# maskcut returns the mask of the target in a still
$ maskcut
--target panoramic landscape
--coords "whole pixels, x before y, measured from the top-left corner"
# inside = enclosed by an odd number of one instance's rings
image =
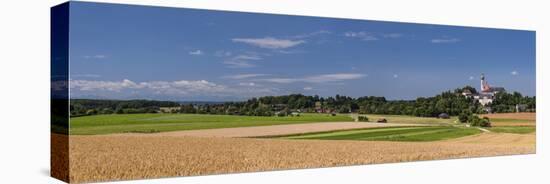
[[[324,18],[202,10],[72,2],[71,13],[70,67],[67,81],[69,93],[69,125],[62,123],[63,117],[52,117],[52,149],[67,150],[51,157],[61,162],[65,155],[69,157],[66,176],[72,182],[88,182],[296,169],[524,154],[534,154],[536,150],[535,33],[527,31]]]

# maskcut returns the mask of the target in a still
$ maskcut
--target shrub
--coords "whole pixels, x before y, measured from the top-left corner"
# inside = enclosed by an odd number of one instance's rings
[[[488,117],[480,118],[479,117],[475,115],[471,115],[468,119],[468,124],[469,122],[471,126],[487,127],[491,127],[490,119]]]
[[[479,124],[479,126],[484,127],[491,127],[491,123],[488,117],[484,117],[483,119],[480,119]]]
[[[458,117],[458,120],[462,123],[466,123],[468,120],[468,115],[465,113],[460,113]]]
[[[358,116],[358,121],[364,122],[368,122],[369,120],[370,119],[366,116]]]

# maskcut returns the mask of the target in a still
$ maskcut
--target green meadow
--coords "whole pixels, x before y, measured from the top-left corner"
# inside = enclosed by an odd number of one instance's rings
[[[147,133],[171,131],[223,128],[261,126],[273,125],[292,124],[320,122],[329,122],[354,121],[349,115],[339,115],[333,116],[325,114],[310,114],[306,113],[299,116],[276,117],[254,116],[218,115],[198,114],[118,114],[75,117],[70,118],[70,134],[75,135],[87,135],[100,134],[123,133],[133,132],[140,133]]]
[[[510,133],[521,134],[525,134],[532,133],[536,131],[536,127],[534,126],[503,126],[501,127],[492,127],[487,130],[490,130],[491,132],[504,133]]]
[[[401,127],[379,128],[362,129],[326,132],[291,135],[277,137],[284,139],[307,139],[330,140],[354,140],[377,141],[434,141],[450,139],[481,133],[480,129],[474,128],[443,126],[437,126],[433,127]]]

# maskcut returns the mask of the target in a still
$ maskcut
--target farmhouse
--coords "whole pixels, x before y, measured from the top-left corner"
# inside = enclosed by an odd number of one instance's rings
[[[481,90],[480,92],[473,92],[467,89],[465,89],[461,94],[469,98],[473,98],[473,99],[478,101],[481,105],[485,106],[493,102],[494,99],[496,94],[501,92],[505,92],[505,89],[502,87],[494,87],[490,86],[488,82],[486,80],[484,74],[481,74],[480,86]]]

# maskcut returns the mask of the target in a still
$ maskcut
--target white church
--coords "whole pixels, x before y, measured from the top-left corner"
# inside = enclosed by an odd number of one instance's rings
[[[466,88],[462,93],[463,95],[469,98],[472,98],[478,101],[481,105],[485,106],[488,104],[492,103],[494,99],[496,94],[501,92],[505,92],[505,89],[502,87],[491,87],[486,80],[484,74],[481,74],[481,79],[480,83],[481,91],[479,92],[474,93]]]

